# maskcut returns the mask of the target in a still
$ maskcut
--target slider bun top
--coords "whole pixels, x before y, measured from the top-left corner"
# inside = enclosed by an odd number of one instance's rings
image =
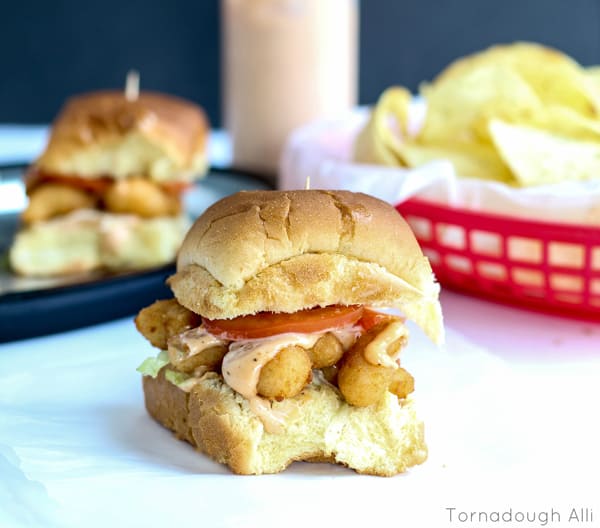
[[[436,342],[443,341],[443,326],[439,300],[439,286],[435,281],[429,262],[422,252],[409,226],[391,205],[368,195],[344,191],[299,190],[295,191],[261,191],[239,192],[212,205],[195,223],[185,238],[177,260],[177,272],[168,281],[179,303],[202,316],[212,319],[230,318],[265,311],[290,313],[315,306],[364,304],[375,307],[398,307]]]
[[[122,91],[102,91],[76,96],[68,100],[54,122],[46,149],[36,163],[37,169],[45,173],[93,178],[105,176],[117,179],[133,176],[145,176],[157,182],[188,181],[204,173],[206,169],[206,147],[208,127],[204,113],[197,105],[179,98],[157,93],[141,92],[137,100],[128,102]]]

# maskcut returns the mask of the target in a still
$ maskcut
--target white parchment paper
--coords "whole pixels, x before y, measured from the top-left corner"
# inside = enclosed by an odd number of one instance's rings
[[[513,188],[500,183],[458,178],[450,162],[441,160],[413,169],[352,163],[352,147],[354,139],[368,118],[368,109],[360,108],[342,118],[314,122],[298,129],[289,138],[281,160],[279,186],[283,189],[303,188],[309,175],[311,188],[344,189],[369,193],[394,204],[415,195],[434,201],[475,211],[482,211],[532,219],[587,225],[600,225],[600,179],[589,182],[567,182],[559,184],[525,188]]]
[[[413,326],[409,347],[403,353],[404,366],[416,376],[416,402],[425,425],[430,454],[427,463],[393,479],[360,476],[350,470],[327,464],[296,463],[279,475],[255,477],[233,476],[227,469],[196,452],[153,421],[145,411],[137,364],[155,352],[137,333],[131,320],[123,320],[91,328],[0,346],[0,526],[154,527],[171,526],[306,526],[308,519],[319,519],[321,525],[396,521],[405,526],[447,526],[444,508],[461,502],[481,507],[507,486],[501,502],[531,479],[546,501],[549,496],[542,475],[549,469],[574,490],[582,475],[597,476],[600,464],[595,453],[600,442],[600,433],[594,413],[583,404],[587,397],[598,398],[597,373],[564,379],[557,375],[521,376],[499,358],[473,345],[456,332],[448,330],[446,349],[437,349]],[[530,493],[528,507],[536,503]],[[598,481],[590,491],[597,495]]]

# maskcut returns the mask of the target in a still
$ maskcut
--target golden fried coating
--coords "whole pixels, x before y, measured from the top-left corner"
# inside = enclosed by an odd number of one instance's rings
[[[177,197],[166,192],[154,183],[144,179],[138,178],[131,179],[117,181],[115,184],[111,185],[104,195],[104,204],[106,209],[111,212],[118,213],[128,213],[137,215],[145,218],[149,218],[161,216],[172,216],[180,213],[180,203]]]
[[[56,216],[68,213],[77,209],[86,208],[95,208],[97,200],[93,195],[85,191],[71,186],[54,183],[45,183],[33,189],[30,194],[28,205],[22,215],[22,220],[26,223],[40,222]]]
[[[372,338],[366,333],[353,348],[346,353],[339,370],[337,380],[338,386],[342,394],[348,403],[360,407],[365,407],[376,403],[382,400],[392,380],[394,369],[390,367],[372,365],[366,361],[363,355],[364,345]]]
[[[348,403],[357,406],[362,407],[377,403],[381,400],[387,391],[391,392],[400,398],[404,398],[414,390],[414,377],[394,362],[391,366],[385,366],[367,361],[365,351],[370,343],[378,342],[378,346],[382,346],[381,336],[393,337],[393,333],[387,336],[386,331],[393,330],[390,325],[394,325],[398,322],[385,320],[378,324],[360,337],[357,343],[344,356],[341,362],[337,378],[338,387]],[[400,338],[387,342],[385,352],[392,357],[396,355],[399,349],[405,345],[406,335],[402,334]]]
[[[136,328],[152,345],[162,350],[167,350],[167,342],[169,338],[186,330],[200,325],[201,321],[200,316],[183,307],[174,299],[160,300],[141,310],[135,319]]]
[[[412,375],[407,371],[403,368],[399,368],[394,371],[391,382],[389,387],[389,391],[396,395],[400,398],[405,398],[406,396],[414,391],[414,379]]]
[[[342,345],[336,337],[331,333],[326,333],[315,343],[314,347],[308,350],[308,353],[313,365],[313,368],[321,368],[335,365],[342,357],[343,353]]]
[[[178,336],[174,336],[168,340],[168,355],[170,363],[178,370],[183,372],[190,373],[200,367],[206,367],[201,370],[218,370],[222,362],[224,356],[228,350],[227,344],[210,346],[192,355],[186,354],[186,348],[179,340]]]
[[[264,365],[261,371],[257,387],[258,394],[269,399],[280,401],[284,399],[296,396],[312,379],[311,361],[306,350],[298,346],[289,346],[282,349],[274,358]]]

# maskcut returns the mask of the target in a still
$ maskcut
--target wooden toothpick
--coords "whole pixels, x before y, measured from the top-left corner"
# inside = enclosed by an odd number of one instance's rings
[[[138,70],[130,70],[127,74],[126,78],[125,91],[125,97],[127,101],[136,101],[139,96],[139,90],[140,78]]]

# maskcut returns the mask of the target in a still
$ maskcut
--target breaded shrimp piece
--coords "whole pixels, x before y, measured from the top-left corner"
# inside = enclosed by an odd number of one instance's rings
[[[168,193],[152,182],[139,178],[134,178],[115,182],[104,194],[104,204],[106,209],[111,212],[118,213],[128,213],[137,215],[145,218],[149,218],[161,216],[171,216],[179,214],[181,206],[177,197]]]
[[[333,366],[341,359],[344,351],[341,342],[331,333],[327,333],[320,337],[319,339],[312,348],[308,350],[308,353],[313,365],[313,368],[320,368]]]
[[[197,327],[201,324],[201,320],[200,316],[183,307],[174,299],[160,300],[141,310],[135,319],[135,323],[138,330],[152,345],[162,350],[167,350],[167,342],[169,338],[191,328]]]
[[[46,183],[40,185],[32,190],[29,197],[29,203],[22,215],[22,220],[26,223],[30,223],[43,221],[59,215],[65,214],[78,209],[87,208],[94,208],[97,203],[97,198],[93,195],[81,189],[66,185],[54,183]]]
[[[269,399],[278,401],[296,396],[312,379],[311,361],[306,350],[299,346],[288,346],[279,351],[276,356],[262,367],[257,386],[257,391],[259,395]]]
[[[167,344],[169,361],[176,369],[183,372],[190,373],[200,368],[202,372],[219,370],[224,356],[228,352],[229,341],[214,336],[206,331],[203,326],[200,326],[176,335],[168,339]]]
[[[403,368],[400,367],[394,371],[391,383],[389,389],[389,391],[396,395],[400,398],[405,398],[406,396],[414,391],[414,377],[407,371]]]
[[[361,337],[355,345],[344,355],[338,372],[337,381],[339,389],[348,403],[360,407],[365,407],[381,401],[392,380],[394,372],[394,368],[377,365],[373,365],[364,358],[364,348],[375,338],[376,332],[369,331]]]

